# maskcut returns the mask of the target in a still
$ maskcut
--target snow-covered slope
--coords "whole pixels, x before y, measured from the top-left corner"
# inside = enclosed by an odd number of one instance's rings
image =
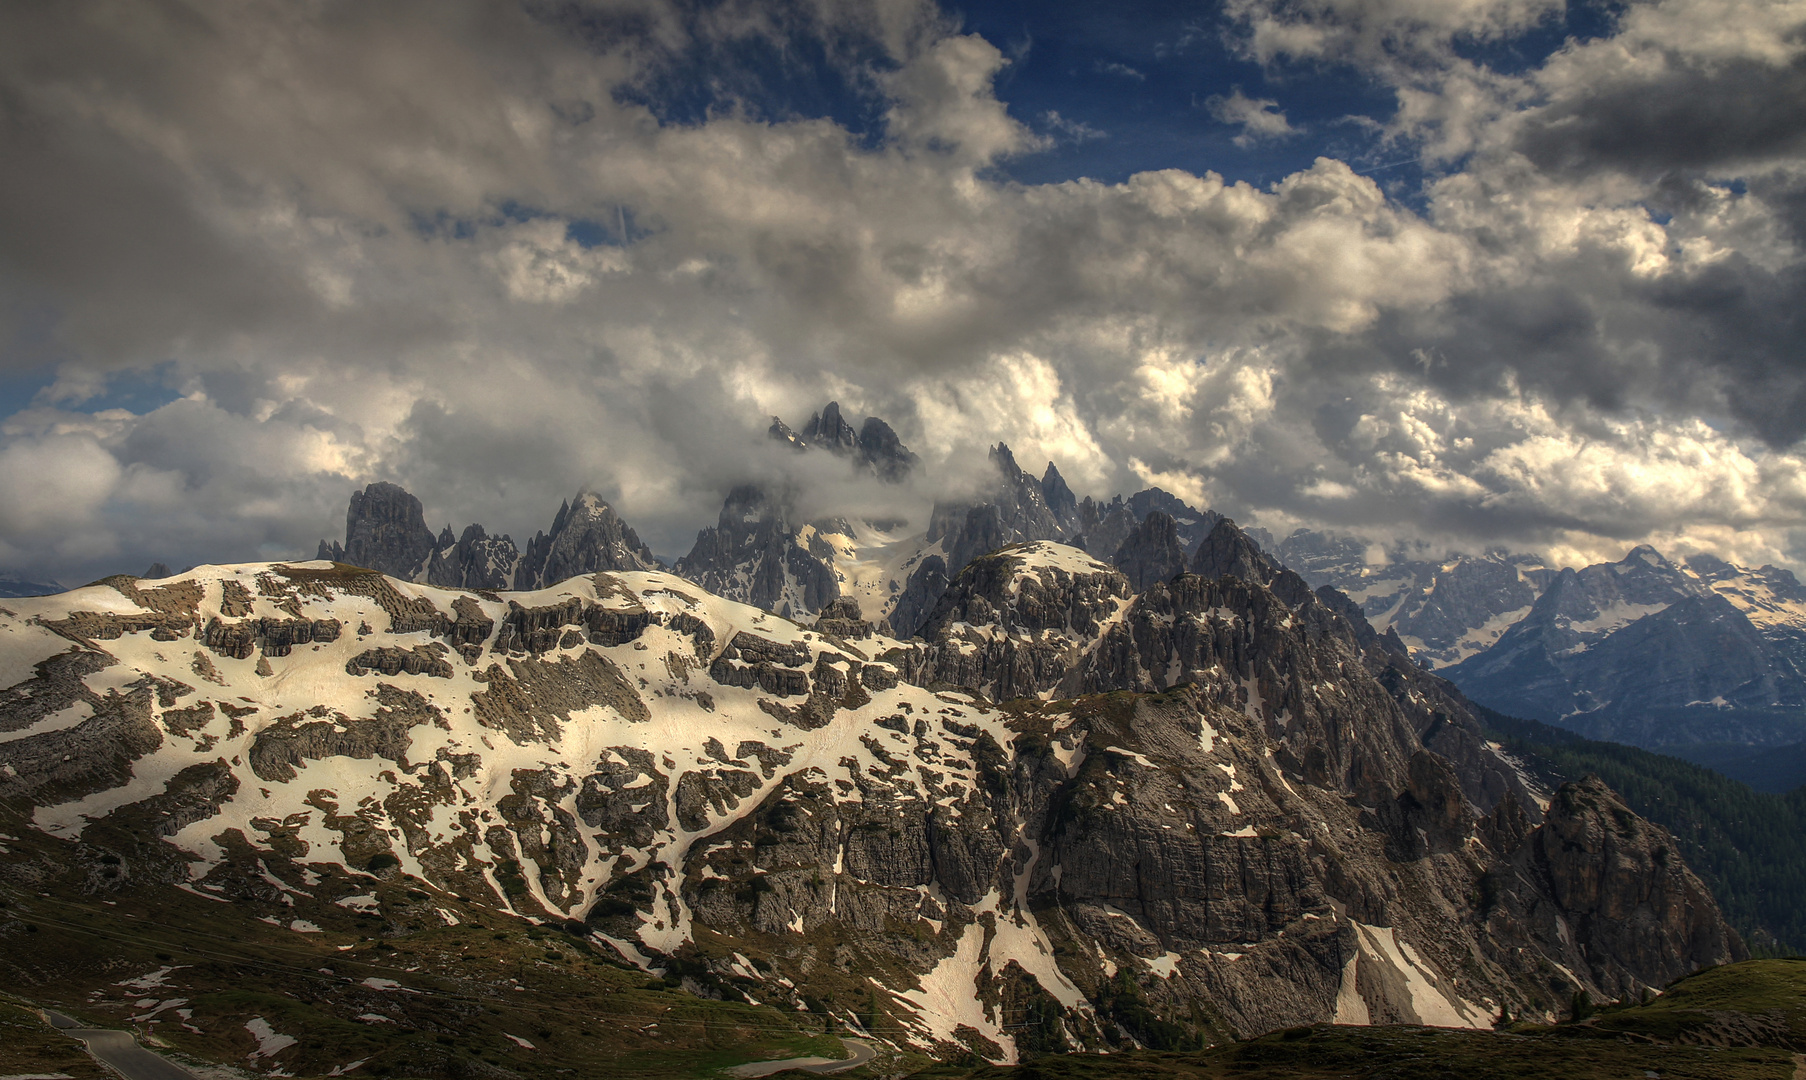
[[[1285,601],[1259,580],[1183,575],[1131,597],[1124,576],[1076,549],[1038,542],[979,557],[949,586],[921,643],[868,635],[848,617],[810,626],[714,595],[663,571],[595,573],[525,593],[443,590],[327,562],[205,567],[156,583],[121,578],[0,610],[0,798],[52,837],[81,838],[98,822],[143,821],[177,855],[172,886],[203,894],[248,865],[330,866],[394,877],[519,915],[572,921],[634,962],[683,975],[696,989],[797,1006],[828,1000],[844,1024],[882,1010],[922,1049],[963,1045],[997,1061],[1035,1050],[1213,1038],[1328,1018],[1484,1025],[1499,1010],[1554,1012],[1574,987],[1614,998],[1736,953],[1709,897],[1684,868],[1635,855],[1653,832],[1624,833],[1624,857],[1569,869],[1545,830],[1622,830],[1596,800],[1560,802],[1547,823],[1444,686],[1372,644],[1373,634],[1302,592]],[[1550,870],[1629,876],[1659,925],[1683,928],[1655,962],[1609,947],[1582,900],[1549,895]],[[109,888],[150,888],[156,877],[125,850]]]
[[[1524,617],[1506,629],[1491,648],[1445,670],[1476,701],[1509,713],[1560,724],[1595,737],[1677,752],[1693,744],[1733,743],[1786,745],[1806,738],[1806,681],[1795,659],[1806,645],[1798,621],[1803,595],[1789,573],[1770,567],[1752,571],[1700,556],[1676,566],[1649,546],[1639,546],[1618,562],[1561,571]]]

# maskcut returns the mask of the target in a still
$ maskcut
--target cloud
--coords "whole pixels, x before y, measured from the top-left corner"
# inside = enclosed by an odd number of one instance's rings
[[[1215,95],[1205,100],[1205,106],[1212,116],[1220,122],[1241,127],[1242,132],[1233,139],[1236,145],[1246,147],[1262,141],[1281,139],[1298,133],[1274,99],[1255,99],[1247,97],[1238,85],[1229,96]]]
[[[1145,82],[1147,77],[1144,73],[1126,64],[1115,61],[1100,61],[1094,63],[1093,70],[1101,74],[1106,74],[1129,79],[1139,82]]]
[[[1403,63],[1415,65],[1446,57],[1455,41],[1482,42],[1519,35],[1559,15],[1564,8],[1560,0],[1229,0],[1225,11],[1244,50],[1265,65],[1282,59],[1349,61],[1372,67]]]
[[[1380,121],[1398,154],[1427,157],[1430,172],[1406,199],[1330,155],[1262,186],[1172,168],[1101,182],[1015,183],[996,166],[1048,145],[997,97],[1006,55],[926,3],[516,6],[485,3],[253,5],[217,0],[183,9],[127,4],[93,20],[63,4],[0,9],[0,364],[55,385],[0,427],[0,563],[78,578],[150,563],[310,555],[356,485],[391,478],[421,495],[433,524],[477,522],[524,540],[578,487],[599,489],[662,554],[682,554],[734,482],[798,483],[818,493],[809,510],[895,505],[918,517],[935,497],[974,489],[990,443],[1007,440],[1027,468],[1053,459],[1082,495],[1158,484],[1269,529],[1311,524],[1460,545],[1607,554],[1638,538],[1802,565],[1806,543],[1798,442],[1806,428],[1806,372],[1800,371],[1806,159],[1796,136],[1800,39],[1786,7],[1665,1],[1628,8],[1612,32],[1503,73],[1462,57],[1472,42],[1507,41],[1555,16],[1542,2],[1236,4],[1249,54],[1271,66],[1345,64],[1397,91],[1399,112]],[[873,494],[828,458],[786,455],[762,434],[773,413],[798,424],[828,399],[890,421],[925,460],[919,484]],[[759,94],[772,73],[733,65],[755,45],[773,64],[825,64],[867,127],[785,109]],[[1272,102],[1236,91],[1216,104],[1244,140],[1305,137]],[[151,370],[179,396],[165,405],[95,411],[111,387]]]
[[[1050,110],[1043,114],[1043,121],[1048,128],[1064,141],[1071,143],[1079,143],[1107,137],[1107,133],[1082,122],[1064,117],[1058,111]]]

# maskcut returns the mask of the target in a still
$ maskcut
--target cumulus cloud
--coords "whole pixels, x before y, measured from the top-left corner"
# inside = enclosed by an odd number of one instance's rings
[[[1007,440],[1027,468],[1053,459],[1080,492],[1104,496],[1152,482],[1270,529],[1309,523],[1451,544],[1609,554],[1638,539],[1799,565],[1806,552],[1798,441],[1806,429],[1806,373],[1799,368],[1806,205],[1798,5],[1667,0],[1628,8],[1609,36],[1569,43],[1527,71],[1493,72],[1461,53],[1556,19],[1557,6],[1530,0],[1237,3],[1232,28],[1263,63],[1351,64],[1398,91],[1387,137],[1433,166],[1408,201],[1332,157],[1262,186],[1177,170],[1143,172],[1120,182],[1010,183],[996,166],[1049,145],[997,96],[1006,55],[929,3],[728,3],[697,11],[649,0],[543,7],[477,2],[284,5],[216,1],[188,5],[11,5],[0,25],[0,364],[54,375],[55,387],[0,426],[0,563],[77,577],[149,563],[301,556],[339,529],[350,489],[391,478],[422,496],[434,525],[475,521],[523,539],[578,487],[597,488],[665,555],[682,554],[734,482],[801,482],[822,510],[884,509],[837,464],[785,454],[763,437],[771,414],[798,423],[832,397],[852,416],[883,415],[926,460],[922,485],[883,496],[918,518],[935,496],[972,489],[990,443]],[[769,112],[727,62],[750,42],[825,58],[874,126]],[[89,411],[115,375],[157,369],[177,398],[155,409]],[[1216,104],[1249,141],[1295,132],[1275,102],[1235,92]],[[682,115],[672,102],[686,65],[719,68],[713,105]]]
[[[1520,34],[1562,13],[1562,0],[1229,0],[1227,8],[1239,39],[1250,54],[1265,64],[1284,58],[1299,60],[1346,60],[1377,68],[1397,63],[1419,65],[1446,57],[1454,43],[1494,40]]]
[[[1212,95],[1204,104],[1212,116],[1221,123],[1241,127],[1241,132],[1233,140],[1237,145],[1245,147],[1264,140],[1280,139],[1297,133],[1275,100],[1248,98],[1238,85],[1230,95]]]

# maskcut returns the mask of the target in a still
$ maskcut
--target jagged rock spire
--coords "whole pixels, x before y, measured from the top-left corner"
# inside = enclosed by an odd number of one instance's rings
[[[889,482],[901,482],[919,463],[919,458],[904,445],[889,424],[874,415],[866,417],[857,433],[844,417],[838,402],[830,401],[823,409],[813,414],[800,431],[792,429],[779,417],[773,417],[767,435],[800,451],[814,448],[825,449],[839,456],[853,458],[880,479]]]
[[[1134,590],[1138,593],[1151,584],[1167,581],[1186,569],[1184,546],[1179,539],[1176,521],[1163,511],[1152,511],[1133,531],[1114,554],[1113,562],[1116,568],[1128,577]]]

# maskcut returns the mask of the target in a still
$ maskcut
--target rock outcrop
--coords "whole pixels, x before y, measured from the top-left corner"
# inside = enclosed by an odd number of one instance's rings
[[[1111,561],[1129,580],[1134,591],[1139,592],[1151,585],[1165,582],[1185,571],[1187,562],[1185,547],[1179,539],[1176,521],[1167,513],[1158,510],[1150,512],[1116,550]]]
[[[434,533],[426,526],[421,501],[399,486],[388,482],[376,482],[351,496],[346,518],[346,538],[343,546],[322,540],[318,557],[347,563],[405,580],[415,580],[422,574],[436,547]]]
[[[1489,873],[1482,886],[1487,898],[1481,914],[1490,935],[1504,947],[1532,949],[1574,970],[1586,972],[1608,1000],[1634,1000],[1702,967],[1743,959],[1749,954],[1735,932],[1725,926],[1707,889],[1681,859],[1672,835],[1632,813],[1619,797],[1594,776],[1565,785],[1555,793],[1542,826],[1526,834]]]
[[[592,492],[582,492],[561,506],[548,533],[537,533],[523,554],[508,535],[490,535],[481,524],[471,524],[455,537],[449,524],[436,536],[425,525],[421,501],[395,484],[381,482],[353,494],[347,514],[347,539],[344,545],[322,540],[316,557],[366,568],[403,580],[424,582],[446,588],[503,590],[543,588],[581,574],[627,570],[653,570],[661,566],[651,551],[605,501]]]
[[[674,571],[714,593],[790,617],[818,611],[841,594],[832,565],[832,550],[820,541],[810,545],[802,536],[801,522],[791,522],[789,498],[773,495],[758,486],[746,485],[730,491],[716,526],[700,531],[690,553],[677,561]]]

